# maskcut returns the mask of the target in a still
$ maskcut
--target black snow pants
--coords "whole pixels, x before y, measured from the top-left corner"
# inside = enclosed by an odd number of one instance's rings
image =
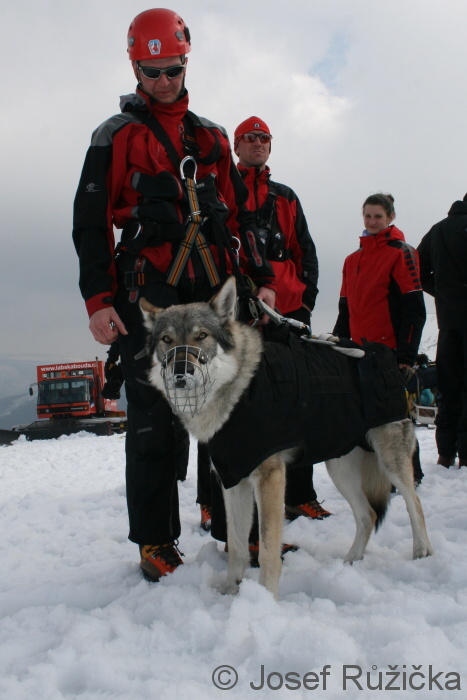
[[[128,418],[126,441],[126,483],[129,524],[129,539],[135,543],[156,545],[175,541],[180,535],[180,524],[177,479],[184,478],[188,459],[189,437],[162,394],[148,383],[147,372],[151,365],[151,358],[145,353],[147,332],[143,324],[142,315],[138,301],[143,296],[156,307],[165,308],[173,304],[208,300],[213,292],[206,280],[200,279],[193,285],[183,278],[177,288],[165,284],[163,274],[160,282],[155,281],[154,269],[151,273],[151,284],[139,288],[138,299],[126,289],[123,283],[125,270],[133,269],[134,258],[123,255],[118,264],[119,276],[119,288],[115,300],[116,309],[126,327],[128,335],[119,335],[122,368],[128,404],[127,410]]]
[[[438,413],[435,421],[436,427],[436,440],[439,455],[448,458],[452,458],[458,455],[461,461],[467,461],[467,329],[439,330],[436,363],[438,388],[440,395]]]

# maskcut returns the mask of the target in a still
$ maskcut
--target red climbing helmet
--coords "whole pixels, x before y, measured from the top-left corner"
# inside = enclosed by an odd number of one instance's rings
[[[130,60],[137,61],[159,58],[165,58],[177,56],[185,56],[191,49],[191,40],[188,28],[182,18],[174,11],[161,8],[155,8],[143,12],[137,15],[131,23],[128,32],[128,52]]]

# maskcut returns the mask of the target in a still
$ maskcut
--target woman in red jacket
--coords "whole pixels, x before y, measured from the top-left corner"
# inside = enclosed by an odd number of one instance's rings
[[[400,368],[412,367],[415,362],[426,316],[423,293],[419,278],[418,252],[405,242],[404,234],[391,223],[395,217],[393,196],[380,193],[369,196],[363,206],[363,217],[365,228],[360,239],[360,248],[346,258],[344,265],[338,317],[333,333],[339,336],[349,338],[360,344],[364,342],[381,342],[394,350]]]
[[[363,204],[363,217],[365,228],[360,239],[360,248],[346,258],[344,264],[338,316],[333,332],[337,336],[351,339],[360,344],[367,342],[379,342],[393,349],[401,371],[413,367],[416,360],[426,315],[423,293],[419,277],[419,264],[417,251],[405,242],[404,234],[392,223],[395,217],[394,198],[389,194],[378,193],[368,197]],[[419,483],[423,476],[417,451],[414,456],[414,479]]]

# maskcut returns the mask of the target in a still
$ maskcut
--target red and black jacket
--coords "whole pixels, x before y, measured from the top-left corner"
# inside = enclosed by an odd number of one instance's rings
[[[311,237],[299,199],[291,188],[271,180],[269,166],[262,170],[254,167],[245,167],[238,165],[238,169],[248,190],[247,208],[258,215],[265,207],[272,188],[275,196],[274,210],[271,225],[272,229],[268,234],[269,240],[266,245],[266,257],[271,264],[275,274],[277,287],[276,306],[283,315],[298,310],[304,304],[313,310],[317,296],[318,264],[315,245]],[[279,256],[271,252],[271,242],[278,242],[281,248]],[[260,226],[258,217],[256,223]]]
[[[393,225],[378,233],[360,237],[360,249],[348,256],[344,263],[338,317],[333,333],[341,337],[350,338],[357,343],[372,342],[383,343],[394,350],[399,363],[414,364],[416,357],[426,316],[422,289],[419,276],[418,252],[405,242],[404,234]]]
[[[166,172],[179,179],[180,175],[166,150],[145,121],[149,114],[154,115],[165,131],[181,159],[187,154],[184,148],[185,128],[184,121],[188,111],[188,96],[186,92],[176,103],[166,105],[155,101],[138,89],[137,93],[121,98],[121,113],[110,118],[93,133],[91,145],[87,153],[74,204],[73,238],[80,261],[80,288],[90,316],[98,310],[112,305],[117,284],[114,258],[115,248],[114,228],[121,229],[129,222],[139,219],[138,211],[144,198],[131,184],[135,172],[153,176]],[[271,268],[256,247],[257,239],[252,217],[245,208],[247,193],[232,159],[228,137],[223,128],[205,119],[191,115],[194,137],[199,153],[197,177],[214,183],[218,206],[225,209],[225,225],[231,234],[241,239],[240,264],[259,286],[276,287]],[[173,242],[161,240],[138,253],[147,258],[158,271],[167,272],[174,256]],[[221,254],[226,260],[221,262],[229,275],[232,269],[226,250],[220,251],[215,243],[209,241],[215,263],[219,266]],[[187,211],[182,206],[182,189],[172,203],[179,223],[183,223]]]

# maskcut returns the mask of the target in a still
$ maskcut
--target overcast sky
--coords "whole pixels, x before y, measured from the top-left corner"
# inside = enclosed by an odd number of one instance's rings
[[[231,135],[239,122],[255,113],[269,123],[274,139],[270,165],[274,179],[292,186],[301,200],[318,253],[320,268],[319,293],[313,324],[314,332],[330,331],[336,316],[342,265],[345,256],[357,248],[362,227],[361,205],[370,192],[391,192],[395,198],[396,223],[415,247],[433,223],[445,217],[450,204],[467,192],[466,160],[467,70],[467,3],[463,0],[289,0],[285,3],[280,0],[179,0],[176,5],[165,5],[181,13],[193,36],[187,78],[192,110],[225,126]],[[126,51],[127,29],[132,17],[151,6],[128,0],[16,0],[0,10],[2,93],[0,106],[1,152],[0,353],[37,358],[41,361],[105,358],[106,348],[93,341],[78,286],[78,265],[71,239],[72,204],[91,133],[103,121],[118,111],[119,95],[134,91],[135,82]]]

